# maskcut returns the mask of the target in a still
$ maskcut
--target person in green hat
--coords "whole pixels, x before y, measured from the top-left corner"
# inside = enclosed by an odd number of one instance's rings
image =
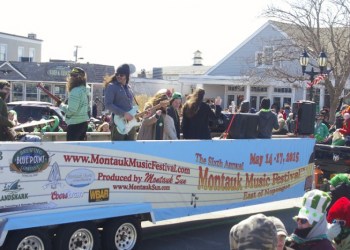
[[[326,219],[327,212],[326,210],[331,201],[331,197],[327,193],[317,189],[315,189],[305,193],[302,199],[302,204],[298,214],[293,218],[297,225],[294,231],[286,240],[286,246],[293,249],[304,250],[308,249],[316,250],[320,249],[325,250],[334,250],[331,240],[340,232],[340,227],[335,224],[334,227],[336,227],[333,234],[329,234],[329,226]]]
[[[349,178],[347,174],[338,174],[336,175],[330,179],[330,182],[329,180],[331,186],[330,187],[331,190],[334,190],[335,188],[343,183],[348,184],[346,185],[350,185],[350,183]]]
[[[177,92],[174,92],[171,98],[169,107],[167,109],[167,114],[171,117],[173,118],[175,127],[176,129],[177,138],[180,139],[181,128],[180,123],[180,117],[179,112],[182,102],[182,97],[181,93]]]

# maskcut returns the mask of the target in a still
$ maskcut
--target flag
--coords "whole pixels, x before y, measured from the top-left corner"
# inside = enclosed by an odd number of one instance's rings
[[[318,84],[327,77],[327,74],[319,74],[312,82],[308,82],[307,85],[308,85],[307,88],[309,88],[313,86],[314,85]]]

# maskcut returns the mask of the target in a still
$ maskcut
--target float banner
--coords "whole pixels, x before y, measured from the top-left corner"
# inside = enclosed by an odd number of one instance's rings
[[[161,220],[281,200],[300,197],[312,187],[314,139],[306,138],[275,139],[227,140],[204,140],[108,142],[79,142],[5,143],[0,146],[0,181],[2,188],[0,199],[0,214],[46,209],[76,209],[108,205],[116,206],[127,213],[129,205],[143,203],[150,204],[156,219]]]

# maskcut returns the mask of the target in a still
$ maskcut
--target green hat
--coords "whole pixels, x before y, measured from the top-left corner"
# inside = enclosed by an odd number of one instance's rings
[[[343,174],[338,174],[336,175],[329,181],[332,186],[335,187],[341,184],[342,183],[350,184],[350,182],[348,176],[349,175]]]
[[[299,211],[298,215],[294,217],[295,221],[298,218],[302,218],[307,219],[310,224],[314,225],[325,215],[326,211],[326,209],[330,203],[331,199],[331,198],[327,193],[317,189],[316,189],[306,192],[303,197],[302,206]]]
[[[172,99],[182,99],[182,97],[181,93],[177,92],[174,92],[172,95]]]

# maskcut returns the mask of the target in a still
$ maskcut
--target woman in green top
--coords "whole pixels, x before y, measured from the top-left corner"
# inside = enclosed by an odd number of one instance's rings
[[[88,122],[89,118],[88,114],[89,108],[89,104],[86,85],[87,79],[85,71],[79,67],[74,67],[71,71],[67,80],[66,86],[68,93],[68,104],[60,103],[59,102],[59,106],[65,114],[66,122],[68,126],[67,129],[67,135],[66,137],[67,141],[82,141],[86,140],[86,134],[88,126]]]
[[[329,130],[327,126],[322,122],[324,118],[323,114],[319,113],[321,114],[316,115],[316,120],[314,128],[314,136],[316,140],[316,143],[327,143],[327,141],[329,134]]]

